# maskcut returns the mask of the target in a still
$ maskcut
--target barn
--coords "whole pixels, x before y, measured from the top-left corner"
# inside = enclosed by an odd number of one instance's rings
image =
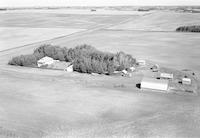
[[[168,80],[164,80],[152,78],[146,78],[144,77],[141,82],[140,88],[143,89],[157,90],[160,91],[167,91],[168,89],[169,82]]]

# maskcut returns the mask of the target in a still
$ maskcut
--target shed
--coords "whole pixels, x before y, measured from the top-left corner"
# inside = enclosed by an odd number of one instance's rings
[[[46,57],[44,57],[37,61],[38,68],[39,67],[47,65],[50,65],[54,63],[54,59],[50,57],[44,56]]]
[[[157,64],[153,65],[150,69],[154,72],[158,72],[159,70],[159,66],[160,65]]]
[[[146,61],[142,59],[139,59],[136,61],[137,65],[144,66],[146,65]]]
[[[182,78],[182,84],[190,85],[191,83],[191,79],[189,78]]]
[[[125,70],[122,70],[123,75],[124,74],[128,74],[129,73]]]
[[[152,78],[143,78],[141,82],[140,88],[143,89],[148,89],[162,91],[167,91],[168,89],[169,81],[167,80],[160,80]]]
[[[160,73],[160,78],[167,79],[173,79],[173,74],[167,73]]]
[[[73,72],[73,65],[72,64],[68,66],[65,70],[65,71],[69,72]]]
[[[130,67],[130,71],[133,71],[131,72],[135,71],[135,67]]]

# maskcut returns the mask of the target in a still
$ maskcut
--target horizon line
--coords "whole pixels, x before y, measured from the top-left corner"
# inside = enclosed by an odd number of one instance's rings
[[[53,7],[60,8],[75,7],[176,7],[174,6],[180,7],[187,6],[192,7],[196,7],[200,6],[200,5],[117,5],[111,6],[113,5],[108,5],[94,6],[96,5],[90,6],[82,5],[78,5],[76,6],[0,6],[0,8],[42,8]]]

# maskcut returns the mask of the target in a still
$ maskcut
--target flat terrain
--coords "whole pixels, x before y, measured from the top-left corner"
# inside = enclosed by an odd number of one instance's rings
[[[58,37],[75,33],[81,31],[85,30],[83,29],[76,29],[58,28],[35,28],[17,27],[0,27],[0,34],[1,34],[0,38],[0,42],[1,48],[0,46],[0,51],[13,48],[13,47],[17,47],[33,43],[43,41],[57,37]]]
[[[113,138],[134,137],[148,137],[153,138],[157,137],[184,138],[198,138],[200,135],[200,96],[173,94],[165,93],[143,92],[134,86],[140,81],[144,74],[137,72],[134,78],[129,78],[117,76],[112,77],[101,75],[95,76],[77,73],[68,73],[60,71],[39,69],[22,67],[8,66],[7,63],[10,58],[17,55],[32,53],[35,48],[42,44],[47,43],[70,47],[85,43],[90,44],[100,50],[114,52],[121,50],[131,54],[135,57],[151,60],[167,67],[179,69],[189,69],[194,70],[198,75],[200,68],[198,61],[200,48],[198,44],[200,35],[195,33],[178,33],[174,32],[170,29],[161,32],[157,29],[150,30],[131,29],[123,27],[123,29],[119,27],[131,23],[140,19],[154,17],[164,13],[150,13],[142,15],[138,14],[130,15],[112,15],[91,14],[89,15],[53,13],[55,14],[43,13],[16,13],[4,12],[0,13],[0,27],[7,27],[42,28],[85,29],[85,30],[59,37],[49,40],[24,46],[19,48],[15,48],[18,43],[9,50],[0,52],[0,137],[15,138],[54,138],[77,137],[94,138],[109,137]],[[186,14],[185,25],[189,21],[194,18],[194,23],[197,23],[194,16],[199,14]],[[180,22],[172,18],[167,18],[174,21],[163,21],[162,25],[169,23]],[[178,16],[177,13],[169,12],[170,16]],[[162,15],[160,20],[165,20]],[[81,25],[77,24],[81,19]],[[12,38],[12,34],[6,37]],[[95,21],[95,23],[90,24],[91,21]],[[19,35],[19,39],[23,39]],[[5,38],[4,43],[7,43]]]
[[[1,32],[0,41],[0,51],[20,46],[38,42],[58,37],[69,35],[77,32],[81,32],[87,29],[89,30],[104,26],[112,26],[113,22],[115,24],[128,19],[131,17],[137,17],[138,12],[133,12],[132,15],[123,14],[121,15],[115,14],[107,15],[103,12],[99,13],[104,13],[103,15],[95,14],[91,15],[85,14],[76,14],[81,12],[81,11],[74,12],[73,10],[66,11],[54,10],[22,10],[16,11],[4,11],[0,12],[0,34]],[[89,13],[84,10],[82,12],[84,12]]]
[[[200,23],[200,13],[188,13],[169,11],[164,11],[160,12],[158,11],[154,11],[156,12],[152,12],[146,16],[141,16],[135,20],[134,18],[132,21],[113,27],[112,28],[112,29],[131,30],[136,30],[155,31],[174,31],[180,26],[195,25],[199,25]]]
[[[0,12],[0,19],[1,17],[0,26],[3,27],[17,27],[46,28],[69,28],[86,29],[93,28],[101,25],[117,23],[130,17],[134,17],[138,16],[137,13],[136,13],[132,15],[100,15],[92,14],[94,15],[82,14],[70,14],[57,12],[53,13],[37,12],[32,11],[34,12]]]

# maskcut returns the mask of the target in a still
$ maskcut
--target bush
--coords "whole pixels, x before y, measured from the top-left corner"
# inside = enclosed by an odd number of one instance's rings
[[[178,32],[200,32],[200,26],[182,26],[180,27],[179,27],[175,30]]]
[[[25,66],[36,66],[37,62],[37,58],[33,55],[23,55],[16,57],[12,58],[12,60],[10,60],[8,64],[12,65]]]

